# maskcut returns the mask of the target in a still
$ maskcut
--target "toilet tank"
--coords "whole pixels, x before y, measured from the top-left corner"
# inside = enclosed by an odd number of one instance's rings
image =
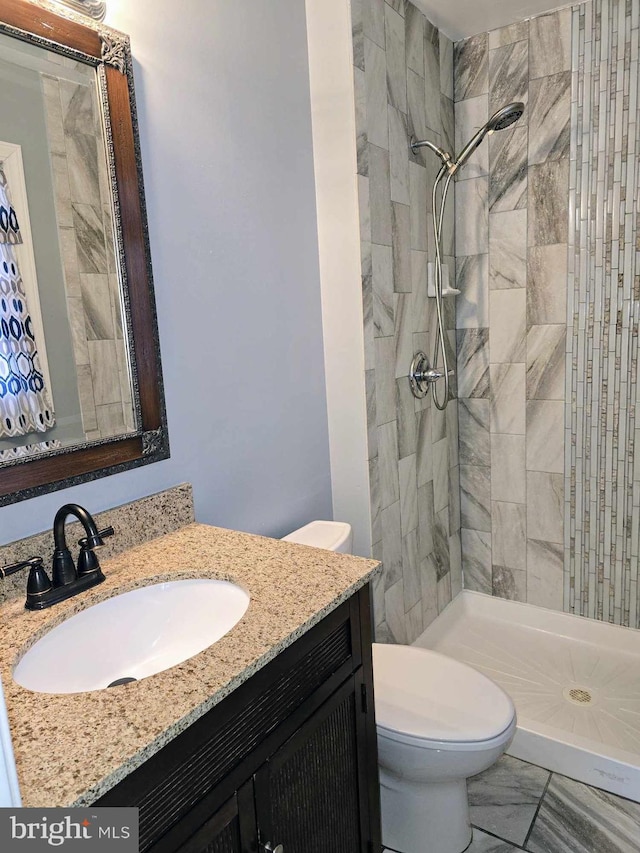
[[[315,520],[283,537],[283,541],[287,541],[344,553],[351,553],[353,536],[350,524],[343,522]]]

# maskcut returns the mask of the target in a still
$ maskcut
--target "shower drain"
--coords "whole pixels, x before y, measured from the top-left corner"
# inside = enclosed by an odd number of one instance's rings
[[[594,698],[591,691],[589,689],[582,687],[568,687],[563,690],[563,695],[566,699],[574,704],[583,705],[592,704]]]

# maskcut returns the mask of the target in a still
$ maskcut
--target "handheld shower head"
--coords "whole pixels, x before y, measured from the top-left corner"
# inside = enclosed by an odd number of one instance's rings
[[[487,123],[489,131],[501,130],[506,128],[517,121],[522,115],[524,111],[524,104],[521,102],[513,102],[501,108],[495,113],[491,117]]]
[[[455,161],[449,169],[451,175],[466,163],[471,155],[482,142],[487,134],[495,132],[497,130],[503,130],[510,126],[521,117],[524,111],[524,104],[521,102],[515,102],[504,106],[494,113],[487,122],[471,139],[457,157]]]
[[[442,164],[433,183],[432,192],[433,222],[436,258],[435,267],[435,294],[437,310],[437,338],[434,347],[433,369],[431,379],[444,378],[444,398],[439,400],[434,386],[433,395],[436,408],[442,411],[446,408],[449,397],[449,372],[444,330],[442,301],[445,294],[443,290],[442,259],[442,231],[447,193],[453,177],[459,168],[465,164],[487,134],[507,128],[522,116],[524,109],[524,103],[514,102],[500,108],[473,137],[454,161],[450,154],[429,140],[410,140],[410,148],[415,154],[420,148],[427,147],[438,156]],[[437,200],[437,191],[441,180],[443,183],[439,207]],[[439,353],[442,355],[443,371],[437,369]],[[411,374],[414,379],[415,372],[412,366]]]

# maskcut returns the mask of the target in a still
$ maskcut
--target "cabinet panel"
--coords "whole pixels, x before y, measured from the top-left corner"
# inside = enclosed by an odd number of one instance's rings
[[[242,853],[237,799],[235,795],[227,804],[207,822],[196,835],[183,849],[183,853]]]
[[[210,841],[205,848],[201,848],[200,853],[241,853],[240,843],[239,830],[236,820],[229,824]]]
[[[355,678],[351,678],[255,775],[256,810],[261,843],[282,844],[286,853],[358,853],[366,849],[361,826],[362,789],[358,753],[358,730],[363,716]]]
[[[211,816],[185,844],[175,849],[183,853],[255,853],[257,849],[257,836],[253,790],[252,782],[248,782]]]

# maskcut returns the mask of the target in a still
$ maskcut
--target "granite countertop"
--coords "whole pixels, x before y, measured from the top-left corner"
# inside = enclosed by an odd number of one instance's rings
[[[43,612],[27,612],[22,598],[1,606],[2,642],[0,665],[24,807],[89,805],[166,744],[364,584],[377,572],[378,562],[200,524],[192,524],[104,561],[105,583]],[[115,689],[72,694],[41,694],[24,689],[14,682],[10,673],[20,656],[48,630],[86,607],[130,589],[184,577],[206,577],[233,581],[250,592],[250,606],[241,621],[217,643],[176,667]]]

